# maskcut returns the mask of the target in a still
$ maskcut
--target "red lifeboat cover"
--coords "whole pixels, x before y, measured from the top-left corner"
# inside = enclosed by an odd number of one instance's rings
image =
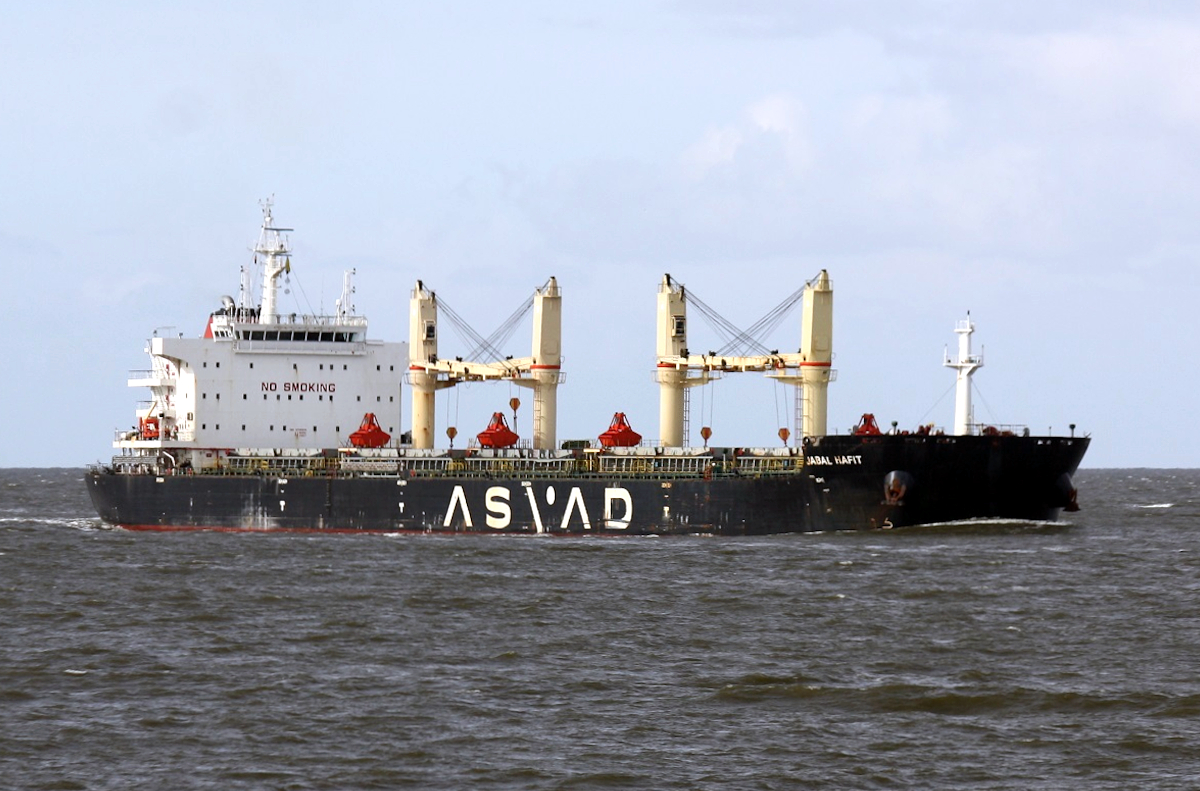
[[[498,449],[511,447],[516,444],[519,438],[507,425],[504,415],[500,412],[495,412],[492,417],[488,427],[484,431],[477,435],[478,440],[481,447]]]
[[[383,447],[390,439],[390,435],[382,430],[373,413],[366,413],[359,429],[350,435],[350,442],[353,447],[368,448],[376,448]]]
[[[635,432],[628,423],[625,413],[615,413],[609,428],[598,437],[602,447],[628,447],[637,446],[642,440],[641,435]]]
[[[853,435],[880,435],[881,432],[876,422],[875,416],[871,413],[865,413],[860,420],[859,424],[855,426],[852,432]]]
[[[146,417],[140,419],[140,438],[144,440],[150,440],[159,439],[160,435],[159,419],[156,417]]]

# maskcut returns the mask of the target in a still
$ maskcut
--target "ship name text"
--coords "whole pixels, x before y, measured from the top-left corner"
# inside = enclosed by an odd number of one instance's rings
[[[846,455],[824,456],[816,455],[814,456],[808,456],[805,461],[807,465],[820,466],[851,465],[862,465],[862,455]]]

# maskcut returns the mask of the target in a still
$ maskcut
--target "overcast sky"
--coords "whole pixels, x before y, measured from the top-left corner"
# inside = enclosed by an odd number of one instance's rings
[[[146,391],[126,387],[128,371],[146,367],[145,340],[160,326],[197,336],[222,294],[234,294],[260,222],[259,199],[275,195],[277,220],[293,228],[294,294],[331,313],[344,268],[357,267],[357,305],[380,340],[406,340],[409,290],[419,277],[485,336],[552,274],[563,288],[566,385],[559,391],[559,438],[596,437],[620,409],[646,437],[657,436],[657,393],[653,378],[655,291],[667,271],[738,326],[749,326],[823,267],[834,278],[836,379],[830,390],[830,430],[846,431],[864,411],[904,426],[953,423],[953,373],[940,365],[955,324],[970,310],[987,363],[977,376],[977,419],[1066,433],[1069,422],[1095,437],[1085,467],[1200,467],[1197,441],[1200,217],[1200,11],[1194,2],[895,0],[678,0],[674,2],[384,2],[74,3],[49,1],[8,7],[0,33],[0,267],[8,300],[0,395],[0,466],[70,466],[109,458],[114,429],[129,426]],[[692,425],[712,424],[715,445],[775,444],[777,427],[790,422],[790,394],[771,382],[749,374],[694,392]],[[533,401],[505,385],[474,385],[439,401],[437,427],[474,435],[514,395]],[[720,341],[693,312],[691,348],[716,348]],[[767,344],[795,349],[800,317],[795,313]],[[528,324],[514,334],[509,354],[528,354]],[[464,353],[467,345],[444,331],[442,354]]]

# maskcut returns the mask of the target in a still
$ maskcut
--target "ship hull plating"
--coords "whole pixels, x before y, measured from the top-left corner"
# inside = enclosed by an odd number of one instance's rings
[[[516,533],[637,535],[706,533],[732,535],[889,528],[976,519],[1053,521],[1075,502],[1072,477],[1087,448],[1088,439],[1056,437],[894,435],[864,436],[838,435],[806,440],[803,468],[776,473],[741,474],[735,464],[718,466],[702,475],[558,475],[546,477],[421,475],[309,474],[130,474],[94,469],[87,476],[89,492],[102,520],[126,529],[349,532]]]

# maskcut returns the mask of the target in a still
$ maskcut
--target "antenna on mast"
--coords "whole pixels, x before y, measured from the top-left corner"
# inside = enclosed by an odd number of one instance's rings
[[[257,258],[262,254],[263,274],[260,323],[266,324],[275,322],[277,318],[276,310],[278,282],[279,275],[290,272],[290,249],[283,234],[294,230],[290,228],[275,227],[272,214],[273,197],[259,202],[263,209],[263,222],[258,243],[254,249]]]
[[[353,277],[356,273],[356,269],[352,269],[344,271],[342,294],[335,304],[335,313],[338,319],[343,319],[355,313],[355,307],[352,303],[352,295],[356,292],[352,282]]]

